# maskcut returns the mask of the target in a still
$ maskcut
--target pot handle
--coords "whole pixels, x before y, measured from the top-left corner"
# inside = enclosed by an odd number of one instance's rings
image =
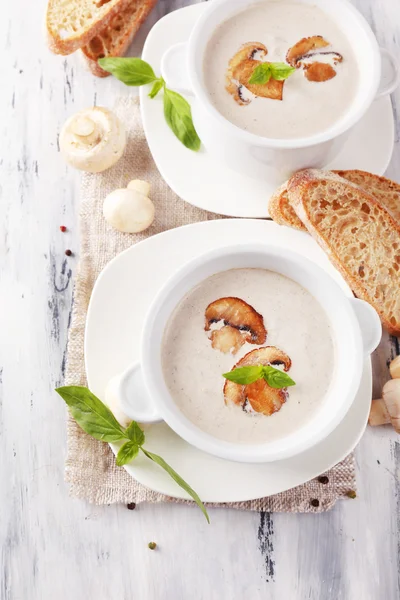
[[[187,43],[177,43],[169,48],[164,54],[161,60],[161,74],[165,81],[168,87],[176,91],[189,95],[193,95],[191,88],[187,66]]]
[[[383,48],[380,48],[382,66],[381,73],[381,78],[376,98],[378,98],[391,93],[396,89],[400,82],[400,71],[399,62],[395,55]]]
[[[375,350],[381,340],[382,332],[382,327],[380,319],[374,308],[368,303],[362,300],[355,298],[351,298],[350,301],[358,321],[362,336],[364,351],[364,355],[368,356]]]
[[[119,380],[116,385],[116,394],[122,411],[130,418],[141,423],[149,423],[161,421],[162,419],[154,405],[146,387],[143,377],[141,366],[139,362],[130,366],[119,376]]]

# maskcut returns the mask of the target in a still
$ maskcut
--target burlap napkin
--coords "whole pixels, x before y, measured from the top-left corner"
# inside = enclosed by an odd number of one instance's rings
[[[121,98],[114,109],[128,129],[129,140],[125,154],[115,167],[102,174],[91,175],[87,174],[83,176],[80,221],[81,248],[79,268],[75,283],[74,302],[69,336],[66,375],[66,384],[86,385],[84,362],[84,330],[88,304],[95,280],[107,263],[120,252],[147,237],[168,229],[195,222],[215,219],[220,217],[195,208],[179,199],[168,187],[162,179],[151,157],[143,132],[138,101],[134,98]],[[107,444],[96,441],[81,430],[72,418],[68,415],[68,451],[66,463],[66,479],[69,483],[71,495],[97,504],[155,502],[184,502],[149,490],[129,476],[125,469],[116,466],[114,456]],[[352,454],[321,477],[281,494],[252,501],[223,505],[228,507],[252,510],[298,512],[319,512],[331,508],[339,497],[343,497],[355,487],[354,461]],[[111,191],[123,187],[135,177],[151,182],[151,196],[156,206],[156,218],[151,228],[140,234],[132,235],[119,233],[108,226],[102,215],[103,198]]]

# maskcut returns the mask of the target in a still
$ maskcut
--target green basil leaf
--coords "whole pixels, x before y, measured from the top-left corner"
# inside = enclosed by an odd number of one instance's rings
[[[166,88],[164,90],[164,113],[167,123],[175,135],[188,149],[195,151],[199,150],[201,143],[193,124],[190,104],[179,94]]]
[[[134,441],[129,441],[122,445],[116,457],[116,463],[118,466],[122,466],[130,462],[137,456],[139,451],[139,447]]]
[[[56,389],[56,392],[61,396],[68,406],[73,417],[84,431],[96,439],[106,442],[115,442],[125,438],[126,434],[107,406],[100,401],[88,388],[81,386],[65,386]]]
[[[257,84],[262,85],[268,83],[271,77],[270,63],[265,62],[258,65],[254,70],[249,80],[249,84]]]
[[[177,484],[189,494],[200,508],[209,523],[210,521],[206,508],[197,494],[172,468],[159,456],[146,450],[142,446],[141,450],[146,456],[157,464],[165,470]]]
[[[231,371],[227,373],[223,374],[223,377],[238,384],[247,385],[252,383],[263,377],[263,366],[246,366],[242,367],[236,368]]]
[[[125,433],[131,441],[135,443],[139,446],[140,446],[144,443],[145,439],[145,435],[143,431],[140,427],[137,422],[133,421],[129,424],[129,425],[125,431]]]
[[[141,86],[152,82],[158,80],[151,66],[146,62],[139,58],[132,58],[110,57],[108,58],[103,58],[98,60],[98,64],[106,71],[113,74],[118,79],[129,86]]]
[[[287,79],[290,75],[296,71],[296,68],[292,67],[286,63],[280,62],[270,63],[270,69],[272,78],[279,81]]]
[[[155,97],[156,97],[159,92],[163,87],[165,83],[162,77],[160,77],[154,84],[148,96],[153,99]]]
[[[290,378],[288,374],[284,372],[269,365],[262,367],[262,375],[263,377],[270,387],[278,389],[296,385],[294,381]]]

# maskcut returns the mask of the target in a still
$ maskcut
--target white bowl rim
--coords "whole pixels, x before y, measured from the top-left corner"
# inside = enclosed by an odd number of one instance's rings
[[[345,416],[353,401],[360,383],[364,356],[360,326],[350,303],[350,299],[329,273],[324,270],[311,260],[292,251],[266,244],[239,244],[217,248],[193,259],[187,263],[169,279],[154,299],[148,310],[143,329],[147,334],[142,336],[141,353],[141,361],[145,383],[151,398],[163,419],[174,431],[189,443],[204,451],[220,457],[241,462],[265,462],[282,459],[297,455],[315,445],[330,434]],[[179,411],[171,397],[172,411],[164,399],[154,377],[153,365],[155,360],[154,345],[152,340],[157,316],[162,305],[179,283],[197,268],[214,259],[231,254],[246,253],[262,252],[273,256],[286,257],[300,268],[305,266],[317,276],[325,280],[346,308],[353,329],[355,352],[353,358],[354,363],[353,378],[346,387],[346,398],[336,416],[323,428],[301,443],[293,442],[299,433],[297,431],[276,441],[265,444],[237,444],[218,439],[200,429]],[[283,440],[292,442],[284,449],[274,450],[274,446],[279,445]],[[156,366],[162,373],[161,360],[159,356],[156,361],[160,365]],[[298,431],[303,431],[311,422],[302,426]]]

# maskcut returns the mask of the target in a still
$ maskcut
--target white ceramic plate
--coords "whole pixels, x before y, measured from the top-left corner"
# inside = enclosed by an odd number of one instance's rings
[[[86,326],[85,351],[86,370],[90,389],[103,400],[106,385],[110,378],[124,370],[133,361],[139,359],[139,346],[143,322],[149,303],[166,280],[182,265],[200,254],[220,246],[232,244],[240,240],[245,243],[266,241],[279,247],[288,247],[313,260],[332,274],[350,296],[350,290],[322,251],[308,234],[267,221],[231,219],[198,223],[171,230],[136,244],[109,263],[98,278],[91,298]],[[366,360],[360,389],[345,419],[327,439],[310,450],[294,458],[266,464],[243,464],[217,458],[200,451],[185,442],[163,423],[146,426],[146,443],[149,449],[163,456],[193,487],[204,501],[227,502],[248,500],[271,495],[301,484],[322,473],[340,461],[355,447],[365,428],[368,416],[372,389],[371,363]],[[174,497],[187,498],[184,492],[158,467],[142,456],[125,468],[130,474],[147,487]]]
[[[143,124],[148,144],[161,175],[176,194],[189,203],[208,211],[229,216],[259,218],[268,216],[267,201],[277,186],[238,173],[225,166],[223,162],[214,161],[203,147],[198,153],[187,150],[174,136],[164,121],[162,102],[162,94],[152,100],[148,97],[148,86],[144,86],[140,91]],[[382,175],[387,168],[392,154],[394,139],[394,128],[391,102],[388,96],[375,101],[367,113],[351,133],[344,149],[331,164],[327,165],[327,169],[360,169]],[[142,56],[159,74],[161,59],[165,51],[173,44],[186,41],[189,37],[194,24],[206,7],[206,3],[200,3],[168,14],[155,24],[147,37]]]

